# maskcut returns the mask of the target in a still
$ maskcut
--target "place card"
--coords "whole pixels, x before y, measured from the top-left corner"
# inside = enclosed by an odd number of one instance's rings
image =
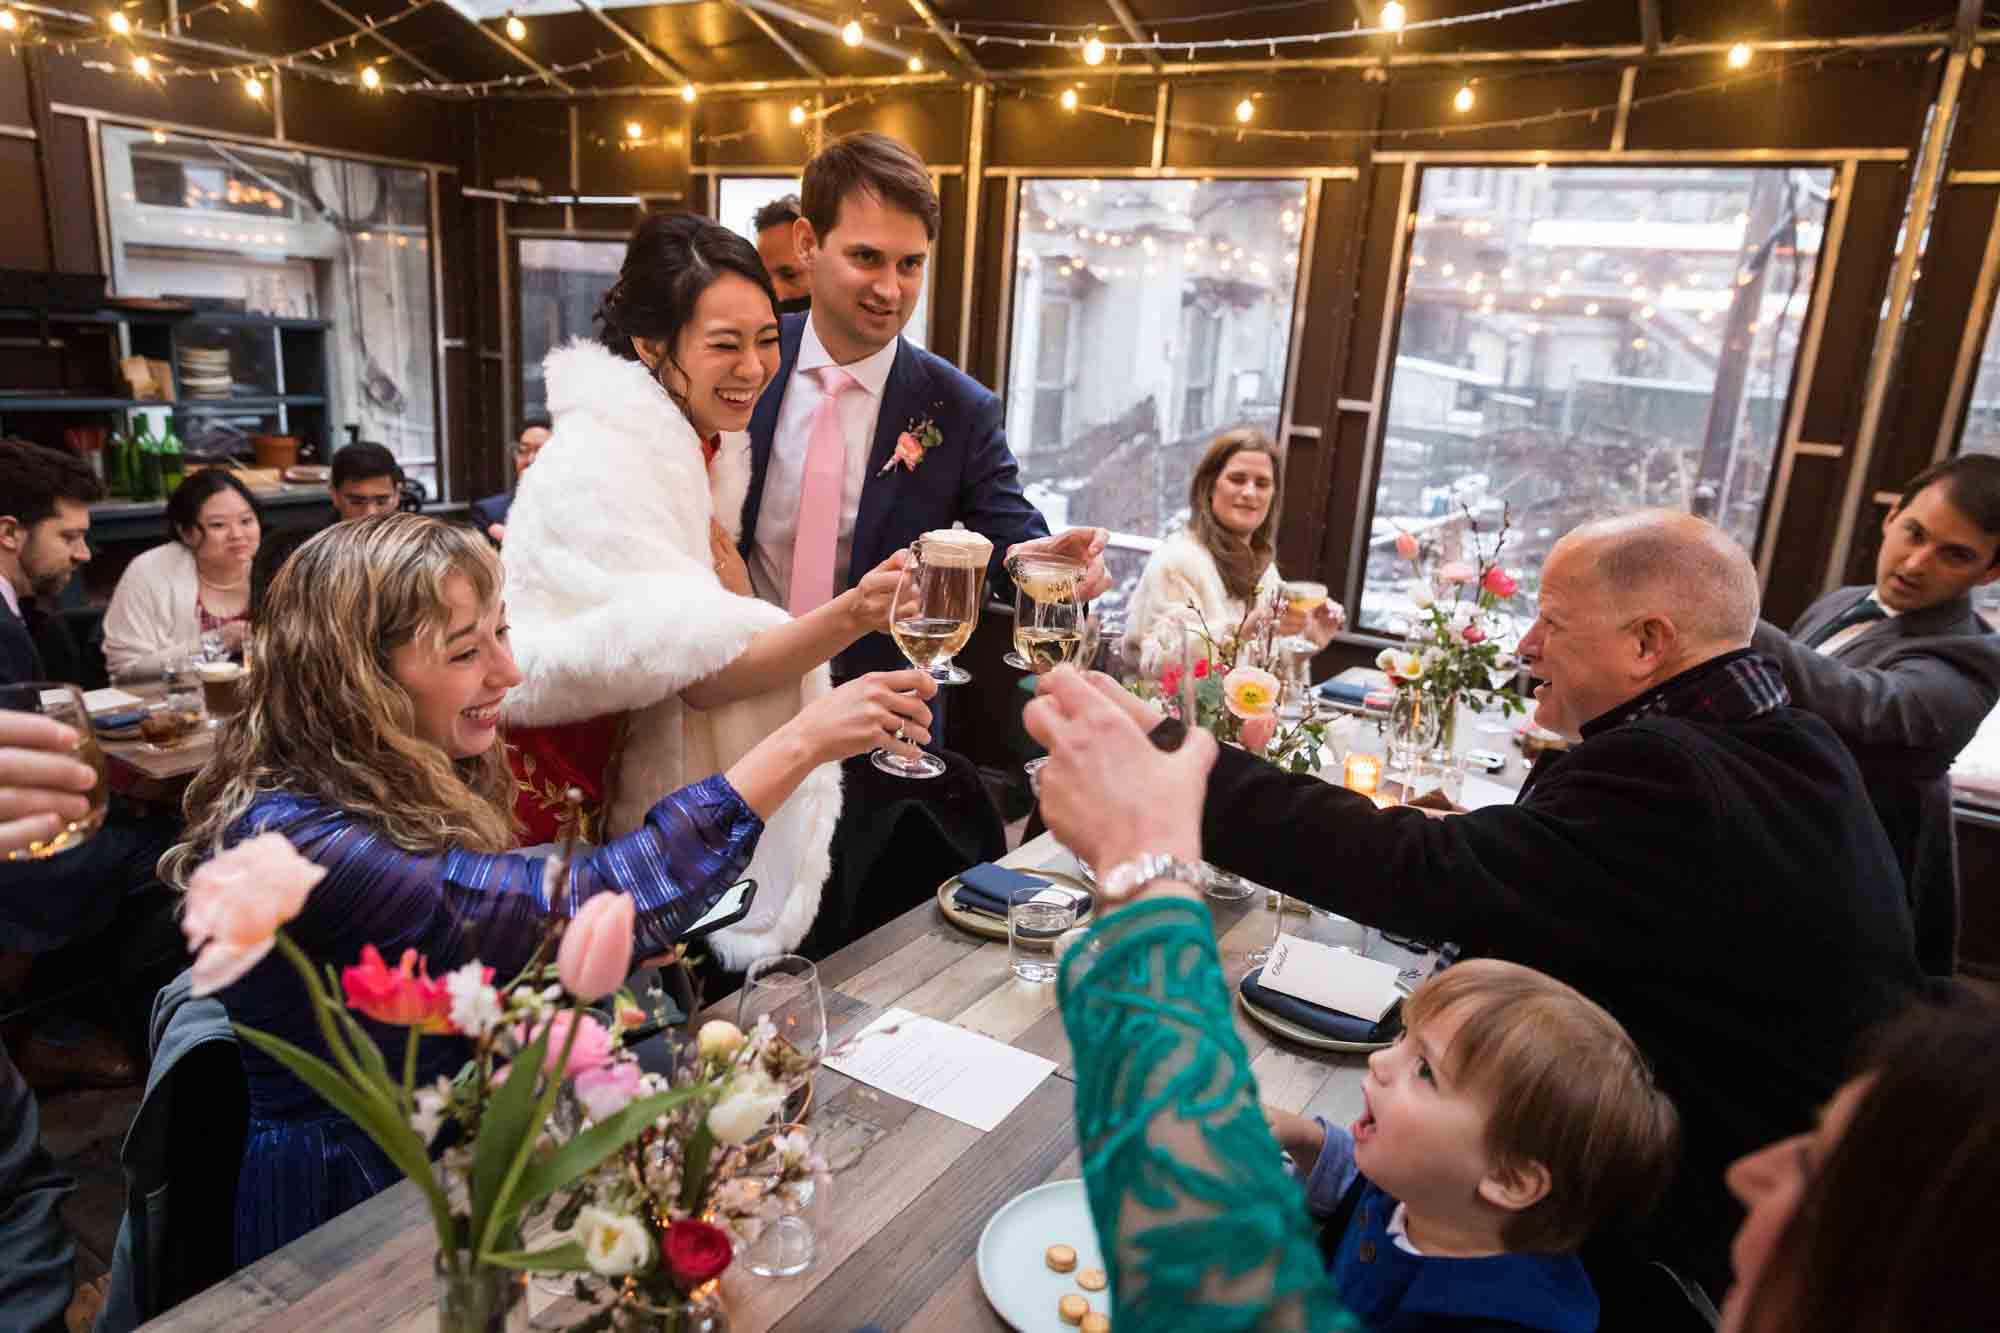
[[[1264,987],[1306,1002],[1372,1021],[1378,1021],[1400,996],[1397,966],[1361,956],[1347,949],[1280,934],[1264,967],[1260,982]]]
[[[100,688],[84,693],[83,698],[87,712],[93,715],[119,711],[142,704],[143,700],[138,696],[118,688]]]
[[[825,1058],[824,1066],[889,1094],[988,1132],[997,1126],[1056,1068],[1056,1063],[960,1027],[897,1008],[888,1010]]]

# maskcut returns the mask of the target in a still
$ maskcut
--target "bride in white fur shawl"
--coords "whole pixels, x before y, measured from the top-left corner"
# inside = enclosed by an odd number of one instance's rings
[[[654,213],[635,230],[618,281],[601,306],[604,341],[576,341],[549,354],[544,364],[553,431],[513,502],[503,548],[512,643],[525,682],[508,698],[509,723],[534,728],[625,716],[624,744],[611,755],[603,829],[613,836],[633,827],[662,793],[723,771],[830,691],[826,662],[864,634],[885,628],[903,556],[899,553],[828,604],[798,619],[752,595],[735,543],[751,467],[747,421],[778,364],[778,330],[770,282],[749,243],[706,218]],[[759,886],[749,917],[709,938],[721,962],[732,969],[797,945],[816,915],[841,801],[839,763],[819,763],[770,817],[747,873]],[[911,754],[929,720],[917,672],[897,672],[849,682],[868,721],[856,742]]]

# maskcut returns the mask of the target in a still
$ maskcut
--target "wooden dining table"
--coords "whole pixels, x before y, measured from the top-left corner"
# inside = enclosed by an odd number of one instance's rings
[[[934,901],[926,901],[820,963],[830,1048],[846,1040],[891,1006],[949,1022],[1055,1061],[1057,1070],[987,1133],[822,1068],[807,1120],[835,1171],[827,1200],[816,1207],[817,1260],[803,1275],[780,1279],[757,1278],[736,1264],[722,1279],[734,1333],[845,1333],[871,1323],[886,1329],[954,1333],[1008,1328],[986,1301],[977,1276],[976,1249],[987,1220],[1015,1196],[1046,1182],[1080,1176],[1071,1053],[1053,987],[1014,980],[1005,940],[981,939],[948,922]],[[404,1181],[145,1325],[147,1329],[210,1333],[258,1329],[412,1332],[435,1328],[434,1232],[417,1190]],[[1239,1004],[1231,1009],[1264,1101],[1345,1124],[1360,1114],[1363,1058],[1294,1046],[1247,1019]],[[1233,979],[1248,969],[1251,950],[1271,943],[1278,920],[1261,891],[1242,901],[1210,901],[1225,971]],[[1074,873],[1075,859],[1045,834],[1003,859],[1006,866]],[[564,1327],[559,1301],[530,1285],[529,1304],[537,1327]],[[734,1017],[734,997],[724,997],[707,1013]]]
[[[173,746],[162,747],[143,740],[99,740],[100,747],[106,756],[112,788],[135,801],[178,809],[181,794],[213,753],[215,732],[206,725]],[[166,686],[158,681],[119,687],[150,705],[166,696]]]

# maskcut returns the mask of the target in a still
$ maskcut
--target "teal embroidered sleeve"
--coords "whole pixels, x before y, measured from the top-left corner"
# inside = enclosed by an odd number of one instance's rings
[[[1353,1329],[1360,1327],[1340,1309],[1325,1270],[1299,1185],[1287,1172],[1259,1103],[1246,1052],[1231,1022],[1227,987],[1206,906],[1179,898],[1145,901],[1111,913],[1066,955],[1058,995],[1074,1055],[1078,1135],[1092,1212],[1110,1269],[1117,1329],[1134,1333]]]

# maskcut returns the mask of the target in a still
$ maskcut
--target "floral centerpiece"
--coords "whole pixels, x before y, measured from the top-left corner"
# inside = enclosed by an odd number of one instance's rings
[[[1166,659],[1156,672],[1130,686],[1141,697],[1161,701],[1168,714],[1212,733],[1219,742],[1238,745],[1291,772],[1313,771],[1325,734],[1325,726],[1309,714],[1291,722],[1278,716],[1282,685],[1276,675],[1257,663],[1274,661],[1275,609],[1253,603],[1230,634],[1214,635],[1200,609],[1190,602],[1185,614],[1175,618],[1185,650],[1185,660],[1175,660],[1170,644],[1163,652],[1156,641],[1147,656]],[[1191,699],[1193,718],[1186,716]]]
[[[698,1220],[711,1205],[742,1235],[766,1204],[722,1195],[734,1149],[777,1118],[798,1060],[769,1034],[705,1034],[692,1080],[676,1086],[642,1070],[622,1040],[647,1014],[621,987],[631,967],[635,913],[631,898],[614,892],[593,896],[565,926],[557,921],[521,973],[501,983],[477,959],[434,979],[424,956],[407,949],[393,968],[371,944],[352,967],[321,972],[280,927],[297,915],[324,871],[301,857],[283,836],[268,832],[204,862],[190,878],[183,922],[195,959],[192,991],[201,996],[231,985],[275,949],[291,962],[303,982],[330,1061],[257,1029],[236,1025],[239,1036],[278,1061],[366,1132],[423,1195],[438,1235],[439,1323],[442,1330],[520,1328],[526,1315],[521,1273],[569,1272],[649,1282],[653,1273],[684,1292],[711,1282],[734,1254],[729,1231]],[[454,1077],[416,1084],[418,1038],[443,1033],[466,1038],[470,1056]],[[773,1150],[793,1183],[821,1167],[795,1134]],[[408,1030],[402,1059],[395,1068],[355,1015]],[[558,1199],[557,1234],[539,1250],[525,1248],[524,1226]],[[550,888],[567,883],[567,853],[545,867]],[[656,1208],[638,1209],[632,1201],[672,1180]]]
[[[1523,702],[1512,687],[1495,682],[1506,675],[1511,659],[1505,658],[1498,638],[1507,604],[1518,592],[1518,580],[1498,562],[1511,527],[1506,510],[1489,551],[1468,508],[1463,536],[1473,558],[1440,560],[1437,547],[1428,547],[1407,531],[1395,538],[1397,556],[1410,562],[1413,572],[1405,587],[1418,612],[1404,647],[1380,652],[1375,663],[1417,710],[1429,708],[1438,720],[1438,745],[1448,745],[1457,701],[1476,695],[1500,703],[1508,714],[1523,711]]]

